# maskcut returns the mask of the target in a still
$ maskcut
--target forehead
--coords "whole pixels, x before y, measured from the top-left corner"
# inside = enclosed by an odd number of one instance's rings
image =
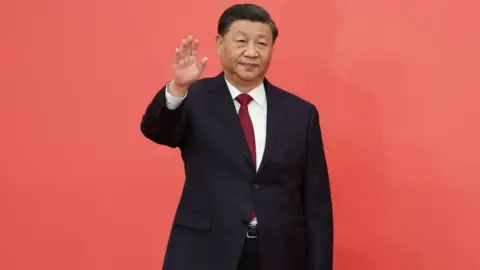
[[[272,35],[270,26],[266,23],[249,21],[247,20],[238,20],[234,22],[233,22],[230,27],[228,33],[233,35],[242,34],[252,36],[272,38]]]

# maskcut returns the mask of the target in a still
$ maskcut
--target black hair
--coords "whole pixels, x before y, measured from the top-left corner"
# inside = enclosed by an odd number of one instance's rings
[[[263,8],[257,5],[253,4],[237,4],[230,7],[223,12],[219,19],[218,23],[218,27],[217,31],[220,36],[224,36],[228,31],[230,27],[235,21],[242,20],[247,20],[255,22],[265,23],[269,25],[272,33],[274,43],[278,35],[278,29],[275,23],[268,12]]]

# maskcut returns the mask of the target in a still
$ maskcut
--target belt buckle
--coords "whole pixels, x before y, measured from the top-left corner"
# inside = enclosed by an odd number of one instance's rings
[[[258,238],[258,235],[250,235],[249,233],[251,228],[252,229],[258,229],[255,227],[250,226],[248,230],[246,232],[246,237],[249,239],[254,239]]]

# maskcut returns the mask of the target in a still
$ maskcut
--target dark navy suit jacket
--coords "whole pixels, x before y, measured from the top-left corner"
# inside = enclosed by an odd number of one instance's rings
[[[186,179],[169,238],[163,270],[236,270],[245,239],[245,234],[254,207],[259,223],[259,252],[263,270],[331,270],[333,253],[333,220],[329,180],[323,145],[318,112],[314,105],[271,84],[268,80],[264,81],[267,100],[267,128],[265,152],[258,172],[254,167],[239,119],[222,73],[215,77],[200,79],[191,86],[187,97],[176,110],[166,108],[165,87],[160,90],[148,107],[141,122],[141,130],[146,137],[159,144],[179,148],[184,162]],[[170,181],[166,175],[161,181]],[[161,168],[164,172],[170,168]]]

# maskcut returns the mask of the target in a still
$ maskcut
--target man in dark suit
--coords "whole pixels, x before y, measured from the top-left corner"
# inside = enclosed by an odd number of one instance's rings
[[[272,56],[273,46],[278,35],[277,27],[267,11],[257,5],[240,4],[227,8],[218,21],[217,51],[223,70],[217,77],[199,79],[208,59],[197,60],[198,41],[189,36],[176,51],[173,67],[173,79],[158,92],[144,114],[140,129],[146,137],[159,144],[179,148],[183,158],[186,177],[183,191],[174,220],[162,269],[172,270],[332,270],[333,233],[332,208],[329,182],[317,109],[310,103],[271,84],[265,77]]]

